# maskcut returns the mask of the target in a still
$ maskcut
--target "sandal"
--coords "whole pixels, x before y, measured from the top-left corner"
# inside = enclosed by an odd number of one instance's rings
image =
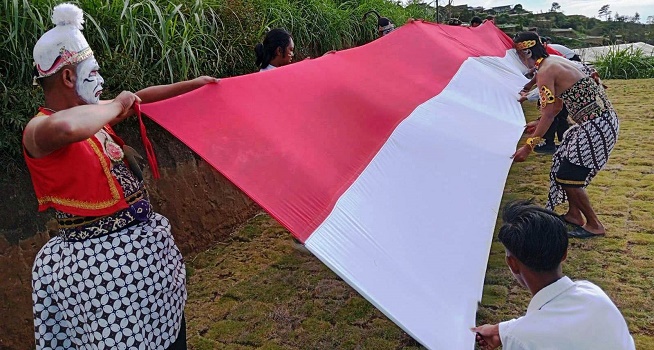
[[[578,238],[583,239],[587,238],[605,236],[605,234],[604,233],[598,234],[593,233],[587,230],[580,226],[579,226],[573,230],[568,232],[568,237],[573,238]]]

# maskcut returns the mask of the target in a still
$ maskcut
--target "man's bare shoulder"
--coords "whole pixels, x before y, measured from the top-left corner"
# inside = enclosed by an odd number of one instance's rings
[[[47,116],[43,115],[42,113],[31,118],[30,120],[25,127],[24,132],[24,138],[31,135],[32,133],[34,128],[38,127],[38,126]]]
[[[33,157],[39,158],[41,155],[40,149],[38,147],[35,138],[36,130],[42,123],[47,117],[47,116],[40,114],[41,115],[34,116],[28,123],[25,128],[23,133],[23,137],[22,141],[23,145],[29,154]]]
[[[542,63],[540,68],[539,70],[539,74],[543,73],[546,74],[550,74],[558,72],[563,69],[565,68],[566,64],[556,56],[551,56]]]

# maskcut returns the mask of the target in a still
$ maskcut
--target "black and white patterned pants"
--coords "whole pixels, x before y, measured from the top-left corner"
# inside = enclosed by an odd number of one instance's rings
[[[608,110],[601,116],[588,121],[580,125],[575,125],[565,132],[563,141],[554,154],[550,174],[550,187],[547,208],[551,210],[556,206],[567,201],[567,196],[563,188],[556,180],[556,175],[564,158],[573,164],[591,169],[585,181],[584,188],[589,185],[591,181],[606,164],[618,138],[619,130],[619,121],[614,110]]]
[[[66,242],[60,237],[52,238],[38,253],[34,263],[32,275],[34,323],[37,349],[167,349],[176,339],[180,330],[184,306],[187,297],[185,264],[171,234],[169,220],[160,214],[152,213],[148,221],[107,235],[78,242]]]

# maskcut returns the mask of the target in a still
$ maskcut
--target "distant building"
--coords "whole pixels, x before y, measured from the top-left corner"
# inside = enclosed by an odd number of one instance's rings
[[[532,14],[531,12],[527,11],[527,12],[518,13],[514,13],[507,15],[512,18],[513,18],[525,16]]]
[[[537,19],[533,21],[534,26],[540,28],[551,28],[553,24],[554,23],[550,20],[546,19]]]
[[[523,31],[523,27],[521,25],[517,24],[498,24],[497,27],[501,30],[508,35],[512,37],[514,35],[522,31]]]
[[[551,35],[554,36],[570,38],[574,39],[578,37],[577,33],[571,28],[552,28],[551,30],[550,28]]]
[[[491,10],[493,10],[496,14],[507,13],[511,11],[512,10],[512,6],[510,5],[506,5],[502,6],[492,7]]]
[[[532,11],[528,11],[523,8],[521,4],[516,4],[511,10],[509,13],[512,14],[533,14],[533,12]]]
[[[606,40],[607,42],[607,39],[603,36],[586,36],[586,37],[579,39],[585,43],[593,45],[603,45]]]

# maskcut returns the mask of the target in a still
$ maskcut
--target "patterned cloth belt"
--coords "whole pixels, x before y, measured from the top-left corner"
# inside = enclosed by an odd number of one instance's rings
[[[587,121],[595,119],[595,118],[607,115],[610,115],[610,113],[604,113],[610,110],[609,108],[605,108],[604,104],[594,102],[577,111],[577,112],[570,116],[574,121],[580,124]]]
[[[111,215],[99,217],[74,217],[58,218],[59,230],[61,237],[67,241],[80,241],[103,236],[126,228],[147,220],[152,210],[151,206],[147,197],[146,189],[142,188],[125,198],[129,207],[119,211]]]

